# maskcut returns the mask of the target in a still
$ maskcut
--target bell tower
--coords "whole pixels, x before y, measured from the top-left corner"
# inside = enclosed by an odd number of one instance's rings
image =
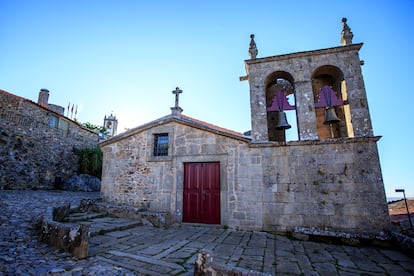
[[[244,61],[247,75],[240,79],[249,81],[251,117],[251,137],[250,148],[255,149],[262,169],[261,186],[263,190],[263,202],[262,209],[264,229],[279,231],[309,231],[317,235],[326,229],[343,232],[359,233],[378,233],[389,228],[389,217],[377,146],[378,136],[374,136],[361,68],[363,64],[358,55],[363,43],[353,44],[353,35],[345,19],[342,19],[341,46],[266,57],[257,57],[259,51],[252,34],[249,51],[250,59]],[[323,229],[318,232],[311,229]],[[370,210],[363,213],[359,210]]]
[[[107,135],[110,137],[115,136],[117,133],[117,127],[118,121],[116,118],[116,116],[114,116],[112,114],[107,117],[105,114],[104,123],[104,127],[105,127],[107,131]]]
[[[291,132],[299,141],[331,139],[345,137],[365,137],[373,135],[365,88],[361,70],[363,62],[359,58],[358,53],[363,44],[352,44],[353,35],[345,19],[342,19],[343,27],[341,34],[341,46],[330,48],[267,57],[257,58],[258,50],[252,34],[249,52],[251,58],[245,61],[246,76],[239,79],[249,81],[250,91],[251,123],[251,134],[253,143],[274,142],[286,142],[287,133]]]

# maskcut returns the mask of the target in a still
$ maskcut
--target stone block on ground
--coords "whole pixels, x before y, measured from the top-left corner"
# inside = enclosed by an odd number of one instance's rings
[[[91,175],[83,174],[77,175],[79,174],[74,174],[65,182],[63,186],[64,190],[75,191],[80,191],[89,192],[100,191],[101,183],[100,179]]]

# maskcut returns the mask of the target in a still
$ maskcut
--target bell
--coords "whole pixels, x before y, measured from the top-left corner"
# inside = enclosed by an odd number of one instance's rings
[[[286,115],[285,112],[281,111],[278,111],[278,122],[276,126],[276,129],[280,130],[284,129],[288,129],[292,127],[291,126],[287,121]]]
[[[327,107],[329,108],[325,109],[325,121],[322,123],[327,124],[331,124],[339,122],[340,120],[337,116],[334,107]]]

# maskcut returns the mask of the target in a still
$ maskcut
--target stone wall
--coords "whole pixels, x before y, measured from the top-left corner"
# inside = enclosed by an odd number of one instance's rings
[[[0,90],[0,189],[26,189],[30,188],[51,189],[62,184],[68,178],[78,170],[78,156],[74,154],[73,148],[96,147],[98,140],[97,134],[81,126],[77,123],[63,116],[45,108],[31,101]]]
[[[238,153],[240,141],[176,123],[169,123],[130,135],[127,139],[122,139],[115,143],[105,144],[102,148],[104,157],[101,190],[103,198],[108,201],[134,205],[156,211],[166,211],[171,212],[174,221],[181,221],[182,207],[183,177],[183,163],[188,162],[204,162],[221,161],[221,184],[225,195],[228,183],[234,183],[235,166],[234,161]],[[153,133],[169,133],[171,143],[169,157],[152,157]],[[222,207],[226,209],[228,199],[224,195]],[[247,148],[246,138],[242,145]],[[222,217],[226,216],[226,212],[222,210]]]
[[[324,229],[333,229],[337,231],[347,231],[377,233],[387,229],[389,222],[388,212],[376,145],[377,138],[367,138],[339,139],[330,141],[306,142],[292,142],[288,146],[272,148],[271,152],[262,151],[263,173],[263,210],[264,230],[291,232],[295,226],[302,225],[306,227]],[[262,144],[257,149],[262,149]]]
[[[104,199],[113,202],[133,205],[155,211],[171,212],[173,222],[182,223],[184,162],[220,162],[221,200],[221,224],[240,229],[291,232],[296,227],[318,228],[349,232],[367,232],[378,233],[388,228],[389,222],[387,207],[376,145],[377,137],[345,138],[320,141],[307,141],[291,142],[286,145],[276,143],[251,143],[246,139],[227,136],[184,124],[178,120],[165,122],[161,121],[159,125],[133,131],[115,141],[110,140],[101,144],[104,156],[102,187],[101,191]],[[152,156],[152,138],[154,133],[169,133],[170,141],[169,156],[158,159]]]

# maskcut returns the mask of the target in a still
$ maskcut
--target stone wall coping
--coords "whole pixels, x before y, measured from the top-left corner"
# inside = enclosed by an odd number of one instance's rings
[[[282,142],[275,142],[271,141],[259,142],[256,141],[249,143],[249,146],[253,148],[268,147],[294,146],[308,145],[312,145],[335,144],[352,143],[367,142],[377,142],[383,136],[372,136],[370,137],[355,137],[351,138],[347,137],[334,138],[321,140],[312,140],[294,141],[286,142],[288,143]]]
[[[288,59],[292,59],[311,56],[324,55],[331,54],[348,51],[359,51],[363,44],[364,43],[360,43],[358,44],[354,44],[350,45],[333,47],[329,48],[315,50],[298,52],[273,56],[266,57],[253,59],[245,60],[245,64],[249,65],[258,63],[278,61]]]
[[[376,239],[381,240],[388,240],[391,238],[390,237],[387,233],[383,232],[377,233],[361,233],[345,232],[327,229],[312,228],[300,227],[295,227],[293,231],[293,233],[298,233],[315,236],[321,236],[330,237],[343,238],[347,239],[356,238],[370,240]]]
[[[295,227],[292,234],[296,238],[305,240],[308,238],[300,235],[309,236],[318,236],[336,238],[340,238],[351,241],[354,239],[374,240],[383,241],[391,241],[399,248],[410,256],[414,256],[414,238],[410,237],[394,231],[387,232],[373,233],[357,233],[343,232],[325,229],[311,228],[299,227]]]

